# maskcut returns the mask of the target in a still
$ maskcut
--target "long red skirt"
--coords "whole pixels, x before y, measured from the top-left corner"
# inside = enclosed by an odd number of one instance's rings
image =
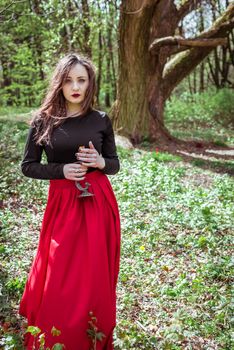
[[[88,190],[96,195],[92,197],[78,198],[80,191],[75,187],[75,182],[67,179],[57,180],[50,180],[48,200],[42,224],[37,252],[32,265],[20,304],[19,313],[28,319],[28,325],[38,326],[45,335],[46,346],[51,347],[56,343],[64,344],[66,350],[87,350],[91,349],[104,350],[113,350],[113,331],[116,325],[116,288],[119,270],[120,252],[120,221],[118,207],[115,196],[107,176],[98,170],[86,174],[82,184],[87,181],[91,184]],[[33,337],[28,332],[25,336],[25,348],[31,350],[33,346]],[[105,335],[100,340],[96,340],[96,345],[91,345],[99,331]],[[51,331],[53,326],[61,331],[60,336],[52,336]],[[94,330],[93,326],[97,327],[92,337],[88,336],[89,331]],[[92,312],[94,317],[92,327],[90,312]],[[37,343],[35,349],[39,348]]]

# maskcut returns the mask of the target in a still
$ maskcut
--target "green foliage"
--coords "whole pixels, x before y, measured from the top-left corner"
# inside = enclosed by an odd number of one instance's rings
[[[233,181],[226,175],[215,175],[211,173],[204,173],[197,168],[189,167],[173,157],[169,163],[160,162],[155,156],[160,154],[136,150],[132,153],[120,150],[122,172],[111,180],[120,204],[123,226],[122,239],[122,262],[119,279],[118,292],[120,303],[118,307],[120,319],[117,325],[115,343],[118,349],[161,349],[183,349],[185,345],[191,348],[195,347],[201,336],[206,347],[216,346],[220,349],[228,350],[230,346],[231,298],[230,284],[234,268],[230,258],[231,251],[228,247],[231,242],[233,222],[233,209],[231,204],[233,200]],[[214,313],[222,304],[224,313]]]
[[[40,344],[39,345],[39,350],[63,350],[64,348],[64,344],[57,343],[52,346],[52,348],[46,347],[45,348],[45,344],[46,338],[45,333],[42,333],[41,329],[37,327],[33,326],[28,326],[26,330],[26,333],[30,333],[34,338],[34,341],[32,350],[35,350],[36,348],[36,343]],[[57,329],[53,326],[51,330],[51,334],[54,336],[59,336],[61,333],[61,331]]]
[[[218,90],[211,89],[205,92],[191,95],[187,92],[182,93],[179,97],[175,94],[167,101],[165,111],[165,122],[168,126],[172,134],[180,138],[197,138],[210,140],[214,141],[217,145],[225,146],[228,143],[234,143],[233,134],[231,131],[234,127],[233,121],[234,109],[232,102],[234,98],[233,90],[225,88],[224,89]]]
[[[6,118],[6,121],[21,121],[23,120],[27,122],[31,117],[32,108],[23,106],[13,107],[6,106],[4,107],[0,107],[0,118],[2,119],[1,124],[4,124],[3,120],[4,121]]]
[[[19,1],[9,4],[6,0],[2,0],[0,6],[1,14],[0,29],[3,34],[0,40],[0,56],[1,60],[0,81],[1,86],[0,97],[0,106],[19,106],[38,107],[41,103],[47,84],[47,80],[59,58],[63,56],[70,51],[80,52],[92,57],[95,64],[100,67],[99,72],[102,85],[99,97],[99,103],[104,106],[107,92],[112,103],[115,98],[115,91],[116,77],[114,72],[117,68],[117,30],[112,30],[115,25],[117,29],[118,16],[116,7],[120,1],[117,1],[115,5],[110,2],[101,4],[91,1],[89,3],[89,14],[87,19],[84,13],[83,4],[73,2],[68,6],[64,6],[64,2],[60,0],[56,1],[50,0],[31,3],[26,1]],[[112,45],[111,51],[107,45]],[[110,69],[106,68],[109,63]]]
[[[94,315],[92,311],[89,312],[90,320],[88,321],[89,327],[86,331],[88,335],[89,339],[90,337],[92,342],[92,348],[89,350],[96,350],[97,348],[97,341],[101,341],[106,337],[105,334],[99,331],[97,325],[97,319]]]
[[[42,333],[41,329],[35,326],[28,326],[25,332],[26,333],[30,333],[34,338],[33,347],[32,345],[32,350],[38,349],[38,344],[39,346],[39,350],[63,350],[64,348],[64,344],[59,343],[55,343],[51,348],[49,347],[45,347],[45,343],[46,339],[45,333]],[[23,350],[24,348],[22,342],[22,337],[20,340],[19,334],[11,332],[4,332],[3,336],[1,337],[0,344],[3,348],[5,350],[11,350],[9,349],[18,350]],[[57,336],[61,334],[59,330],[52,326],[51,333],[53,336]],[[36,346],[37,343],[37,348]]]
[[[12,63],[11,69],[8,72],[8,78],[12,83],[8,86],[4,86],[0,92],[0,96],[1,102],[3,106],[9,105],[20,106],[37,106],[40,104],[46,86],[45,81],[41,81],[38,79],[39,71],[39,67],[35,63],[33,59],[33,53],[25,42],[11,57]]]
[[[191,95],[190,93],[186,92],[180,94],[179,99],[177,95],[173,95],[170,101],[167,102],[166,109],[166,119],[169,123],[175,121],[175,120],[182,125],[190,123],[204,123],[212,125],[215,122],[222,126],[229,127],[234,127],[233,121],[234,107],[232,102],[234,97],[234,93],[231,89],[223,88],[225,89],[217,90],[211,89],[205,92]]]
[[[233,203],[234,199],[233,180],[227,175],[222,175],[208,170],[204,171],[196,165],[185,163],[179,158],[158,151],[148,152],[137,150],[129,151],[120,148],[121,170],[116,176],[110,177],[120,208],[122,231],[121,262],[117,294],[117,324],[114,336],[115,350],[131,349],[154,350],[196,348],[216,348],[220,350],[231,350],[230,334],[232,314],[231,289],[234,267],[231,258],[231,245],[233,238]],[[48,182],[28,179],[23,177],[19,168],[28,126],[24,123],[5,118],[2,122],[0,130],[1,149],[1,178],[2,208],[1,215],[2,229],[0,235],[0,250],[2,265],[0,310],[4,323],[10,323],[11,327],[0,332],[1,344],[6,349],[20,349],[20,340],[22,335],[19,331],[20,319],[14,319],[21,293],[38,241],[39,225],[46,202]],[[103,336],[95,327],[95,318],[88,331],[93,340]]]
[[[28,326],[27,329],[26,333],[27,332],[28,332],[33,336],[38,336],[36,335],[40,334],[41,330],[40,328],[33,326]]]
[[[23,347],[22,342],[18,334],[12,333],[5,333],[5,334],[1,336],[0,341],[0,345],[2,349],[7,350],[21,350],[25,349]],[[1,326],[0,328],[0,336],[1,334]]]

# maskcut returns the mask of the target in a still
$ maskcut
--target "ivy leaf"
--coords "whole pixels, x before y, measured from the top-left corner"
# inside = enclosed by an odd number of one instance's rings
[[[39,340],[40,345],[44,346],[45,344],[45,333],[42,333],[41,335],[40,333]]]
[[[106,335],[101,332],[98,332],[97,334],[96,332],[96,336],[97,340],[102,341],[102,340],[105,336]]]
[[[64,349],[64,345],[59,343],[57,343],[53,345],[52,350],[63,350]]]
[[[61,331],[57,329],[53,326],[51,330],[51,334],[54,336],[59,336],[61,333]]]
[[[28,326],[26,330],[26,334],[27,332],[29,333],[33,336],[37,336],[41,331],[41,329],[35,326]]]

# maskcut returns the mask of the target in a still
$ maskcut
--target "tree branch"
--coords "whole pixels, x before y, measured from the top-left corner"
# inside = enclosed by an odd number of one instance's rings
[[[28,1],[26,0],[21,0],[17,1],[12,1],[9,5],[8,3],[7,7],[1,10],[0,11],[0,15],[1,15],[11,7],[12,5],[24,2]]]
[[[184,18],[187,14],[193,11],[193,10],[197,8],[197,6],[201,4],[202,0],[186,0],[180,7],[178,10],[178,19],[180,20]]]
[[[202,38],[194,38],[188,39],[178,36],[170,36],[162,38],[158,39],[155,39],[151,45],[150,44],[149,50],[152,54],[156,51],[159,51],[160,48],[164,46],[173,45],[186,46],[187,48],[192,47],[215,47],[219,45],[227,45],[227,38],[216,38],[212,39]]]
[[[22,17],[23,16],[27,17],[29,16],[33,16],[33,13],[12,13],[10,17],[4,20],[0,15],[0,25],[1,23],[1,22],[5,22],[5,23],[18,20],[18,18]],[[56,13],[58,12],[54,10],[54,11],[49,12],[45,14],[42,14],[36,16],[38,17],[45,17],[45,16],[47,17],[54,13]]]
[[[164,90],[165,96],[169,96],[172,91],[177,84],[181,81],[212,51],[213,47],[195,47],[178,54],[167,63],[164,68],[163,76],[163,80]],[[224,13],[217,19],[210,29],[202,33],[199,37],[201,39],[215,38],[217,37],[222,38],[226,37],[232,28],[234,28],[234,3],[232,2],[228,7]]]

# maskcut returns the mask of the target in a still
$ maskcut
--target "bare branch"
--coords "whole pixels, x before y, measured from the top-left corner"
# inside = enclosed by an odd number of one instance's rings
[[[178,17],[180,20],[184,18],[187,14],[191,12],[195,9],[197,8],[197,6],[201,4],[202,0],[186,0],[181,6],[178,10]]]
[[[192,47],[215,47],[219,45],[223,45],[226,46],[227,44],[227,38],[217,38],[211,39],[203,38],[205,39],[199,38],[194,38],[188,39],[178,36],[170,36],[162,38],[158,39],[155,39],[151,45],[150,45],[149,49],[152,53],[155,51],[159,51],[161,47],[165,46],[172,45],[186,46],[187,48]]]
[[[209,47],[194,47],[179,54],[174,56],[164,67],[163,77],[164,91],[166,96],[169,96],[171,92],[178,83],[182,80],[212,51],[213,47]],[[232,2],[228,7],[224,13],[217,19],[210,29],[200,34],[199,39],[209,39],[218,37],[221,38],[227,37],[228,33],[234,28],[234,3]]]

